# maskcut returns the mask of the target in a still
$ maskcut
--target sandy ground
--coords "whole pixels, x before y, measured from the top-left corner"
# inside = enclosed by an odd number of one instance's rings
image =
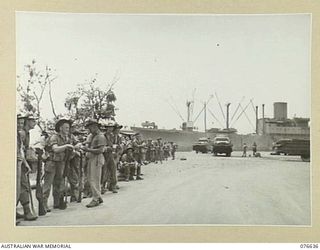
[[[262,158],[241,158],[241,152],[234,152],[230,158],[221,156],[215,157],[210,154],[197,154],[193,152],[182,153],[178,151],[176,160],[169,160],[162,164],[150,164],[143,167],[144,181],[119,182],[120,189],[118,194],[107,193],[103,195],[104,203],[97,207],[89,209],[84,206],[90,202],[90,199],[85,199],[80,203],[69,203],[66,210],[54,210],[32,222],[22,221],[20,226],[62,226],[85,225],[153,225],[176,224],[204,224],[227,225],[310,225],[311,219],[310,190],[310,163],[302,162],[298,156],[272,156],[266,152],[262,152]],[[180,160],[181,157],[187,157],[185,161]]]

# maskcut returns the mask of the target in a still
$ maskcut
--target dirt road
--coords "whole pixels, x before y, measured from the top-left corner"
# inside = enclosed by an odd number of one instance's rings
[[[268,152],[262,153],[262,158],[241,158],[241,152],[233,152],[232,157],[215,157],[210,154],[196,154],[192,152],[185,153],[179,152],[175,161],[169,160],[162,164],[150,164],[143,167],[144,181],[119,182],[120,189],[118,194],[107,193],[103,195],[104,203],[100,206],[89,209],[84,206],[90,202],[90,199],[84,199],[81,204],[77,203],[71,203],[66,210],[54,210],[32,222],[21,221],[20,226],[61,226],[84,225],[148,225],[181,224],[250,225],[310,225],[311,219],[310,190],[310,163],[302,162],[299,157],[291,156],[271,156]],[[187,157],[185,161],[180,160],[181,157]]]

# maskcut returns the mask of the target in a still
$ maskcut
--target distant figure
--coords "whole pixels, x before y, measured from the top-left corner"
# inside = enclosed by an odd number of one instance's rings
[[[246,152],[247,154],[247,146],[245,142],[243,145],[243,152],[242,157],[246,157],[247,156]]]
[[[252,146],[253,155],[254,157],[257,151],[257,145],[255,141]]]
[[[177,144],[173,143],[175,142],[170,142],[171,144],[171,150],[172,160],[175,160],[175,153],[177,149]]]

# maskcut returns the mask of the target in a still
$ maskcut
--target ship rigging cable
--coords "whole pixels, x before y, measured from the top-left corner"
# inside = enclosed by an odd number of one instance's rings
[[[222,128],[223,128],[223,127],[222,123],[218,120],[211,110],[208,108],[209,113],[212,115],[215,120],[219,123]]]
[[[242,106],[240,104],[240,106],[244,113],[246,117],[253,129],[254,131],[255,129],[255,128],[248,116],[245,111],[244,111]]]
[[[171,107],[174,111],[182,120],[183,122],[184,120],[182,116],[178,110],[176,110],[174,106],[167,100],[166,101]]]
[[[224,113],[220,102],[216,92],[215,91],[215,95],[217,99],[221,112],[225,121],[226,121],[226,118]]]
[[[176,114],[177,112],[181,119],[182,117],[183,120],[184,121],[183,117],[179,111],[179,110],[178,106],[177,106],[175,101],[172,96],[171,94],[170,96],[171,100],[175,108]]]
[[[194,123],[195,123],[203,111],[204,111],[205,107],[206,106],[204,106],[199,113],[193,122]],[[207,106],[209,102],[213,97],[213,95],[210,95],[210,97],[206,103]]]
[[[237,122],[242,115],[248,107],[250,104],[251,103],[249,102],[240,114],[237,118],[231,125],[232,128],[232,124],[233,126],[235,122]],[[250,102],[251,100],[252,100],[251,98]]]
[[[193,116],[194,105],[195,101],[194,103],[195,95],[196,87],[193,91],[192,96],[192,104],[190,110],[190,120],[192,120]]]
[[[243,96],[238,105],[231,118],[230,122],[231,124],[233,120],[240,107],[240,105],[245,98],[245,96]]]

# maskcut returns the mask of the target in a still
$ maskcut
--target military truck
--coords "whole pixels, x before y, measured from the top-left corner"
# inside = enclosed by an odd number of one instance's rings
[[[196,153],[200,152],[203,153],[207,153],[212,151],[212,145],[210,139],[211,138],[201,137],[203,138],[199,138],[197,142],[192,146],[194,152],[195,151]]]
[[[216,136],[213,141],[213,146],[212,153],[216,156],[219,154],[224,154],[228,157],[230,157],[232,152],[232,148],[233,146],[229,138],[230,137],[224,136]]]
[[[287,155],[296,155],[301,157],[302,161],[310,162],[310,140],[306,139],[281,139],[276,142],[273,147],[274,152],[272,153],[278,155],[282,154]]]

